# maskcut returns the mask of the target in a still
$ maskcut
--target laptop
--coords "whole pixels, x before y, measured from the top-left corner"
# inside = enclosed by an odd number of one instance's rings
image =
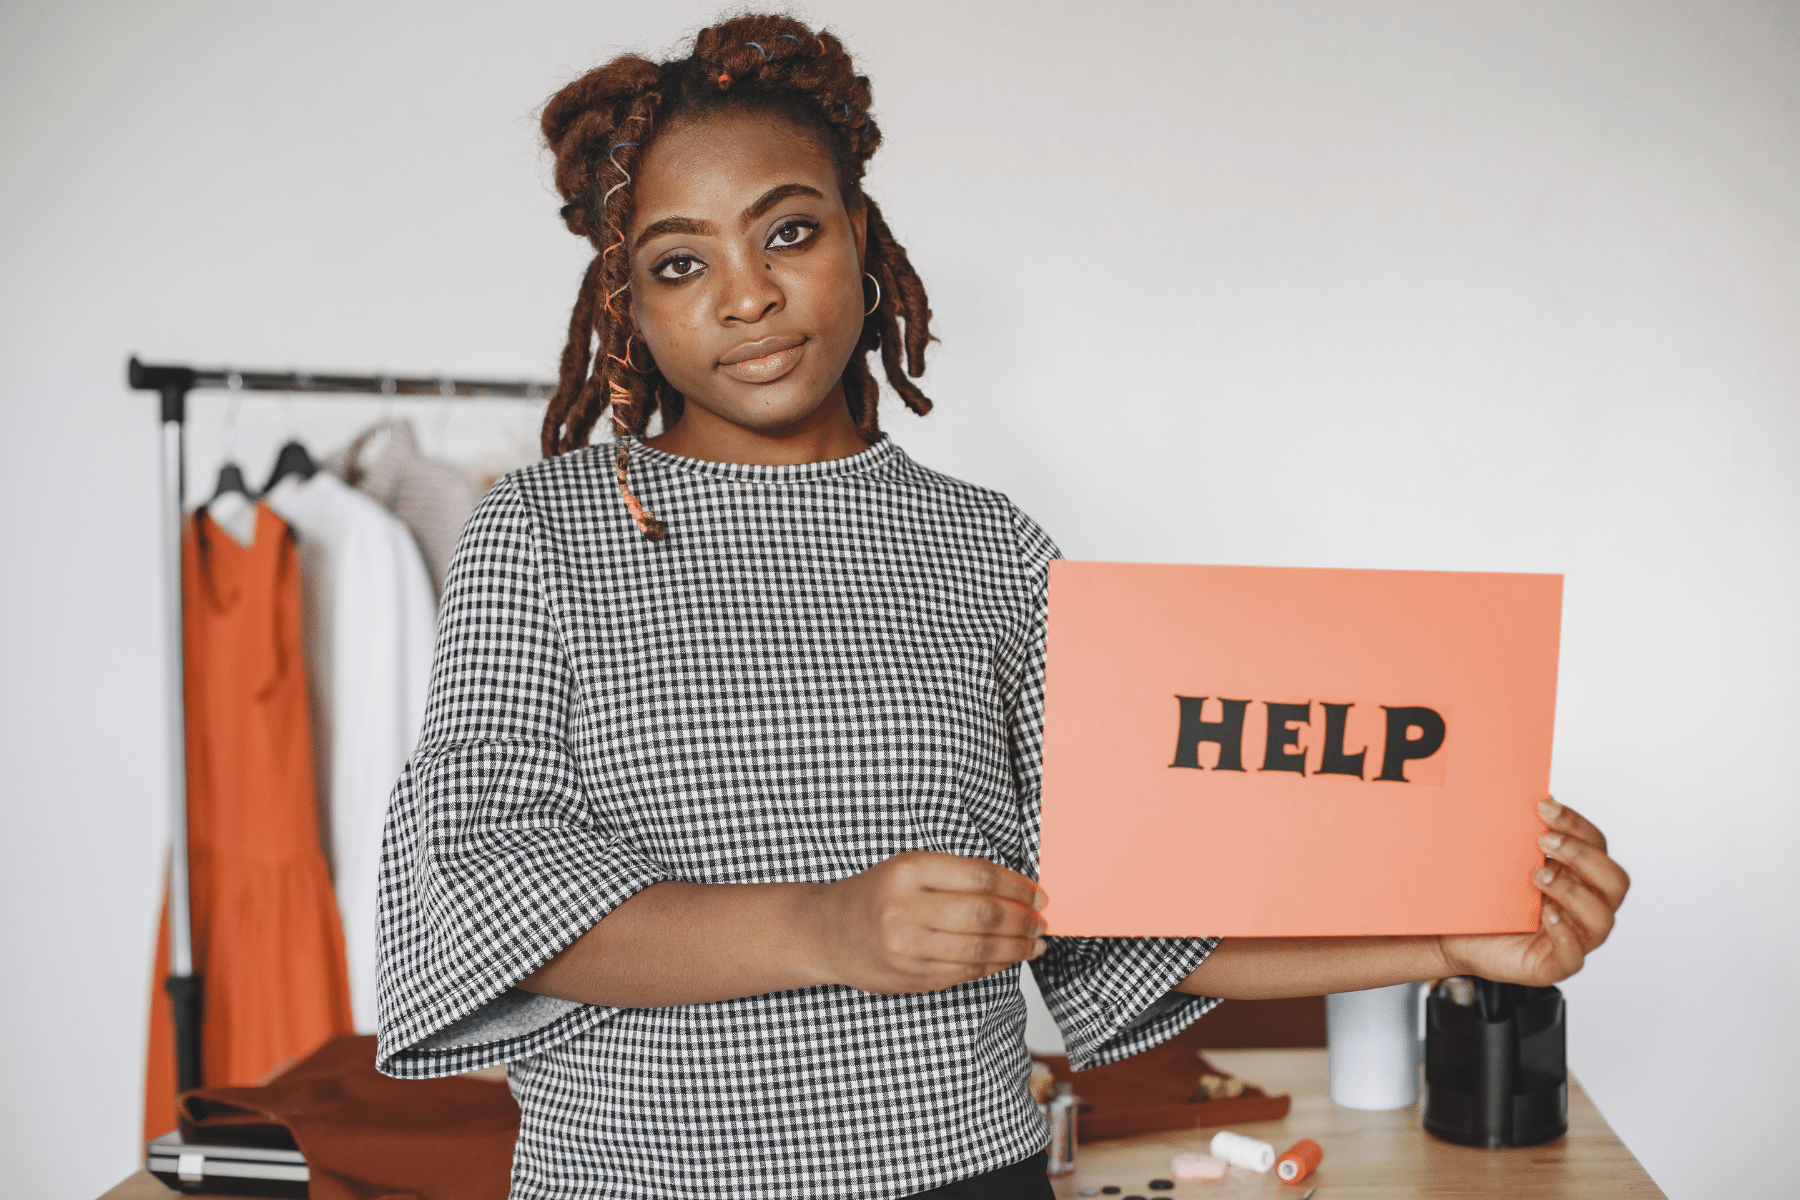
[[[308,1197],[310,1174],[304,1158],[298,1149],[270,1148],[185,1142],[178,1129],[155,1139],[146,1146],[146,1168],[167,1186],[180,1191],[263,1197]]]

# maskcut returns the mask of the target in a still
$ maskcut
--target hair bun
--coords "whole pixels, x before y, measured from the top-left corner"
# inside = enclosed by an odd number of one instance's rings
[[[602,114],[617,108],[620,101],[634,99],[656,86],[662,69],[655,63],[636,55],[625,55],[615,59],[575,80],[555,94],[546,105],[541,122],[541,130],[548,145],[555,153],[577,123],[585,116]]]

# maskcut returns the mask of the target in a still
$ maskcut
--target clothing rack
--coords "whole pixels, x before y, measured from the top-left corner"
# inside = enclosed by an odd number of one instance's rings
[[[172,1003],[178,1093],[201,1086],[202,978],[194,971],[189,880],[185,697],[181,557],[181,525],[184,508],[184,430],[188,392],[199,389],[280,393],[291,395],[363,395],[544,400],[555,385],[535,380],[507,381],[385,375],[354,375],[301,371],[286,372],[230,368],[200,368],[184,365],[146,365],[133,356],[128,365],[129,388],[160,393],[162,433],[160,539],[164,570],[165,654],[172,846],[169,885],[170,963],[165,985]]]

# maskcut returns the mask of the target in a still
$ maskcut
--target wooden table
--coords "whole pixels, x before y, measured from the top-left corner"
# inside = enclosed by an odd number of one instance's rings
[[[1207,1058],[1220,1068],[1275,1093],[1288,1092],[1294,1100],[1284,1119],[1230,1127],[1235,1131],[1273,1144],[1278,1153],[1302,1138],[1313,1138],[1325,1151],[1320,1167],[1299,1185],[1284,1184],[1274,1175],[1233,1171],[1222,1181],[1178,1181],[1174,1191],[1150,1192],[1145,1185],[1154,1178],[1172,1179],[1170,1160],[1179,1153],[1206,1153],[1214,1129],[1148,1134],[1079,1146],[1076,1172],[1053,1181],[1057,1197],[1077,1197],[1082,1186],[1119,1185],[1123,1194],[1189,1200],[1211,1197],[1278,1196],[1295,1200],[1310,1187],[1318,1188],[1316,1200],[1341,1200],[1352,1197],[1579,1197],[1590,1200],[1618,1197],[1663,1197],[1660,1190],[1613,1132],[1572,1075],[1569,1090],[1569,1133],[1564,1137],[1536,1147],[1497,1151],[1466,1148],[1439,1141],[1422,1131],[1420,1106],[1387,1112],[1362,1112],[1333,1105],[1327,1092],[1327,1052],[1323,1049],[1207,1050]]]
[[[1420,1108],[1372,1113],[1340,1108],[1328,1099],[1325,1049],[1207,1050],[1208,1059],[1234,1075],[1294,1098],[1290,1114],[1282,1120],[1234,1126],[1235,1131],[1272,1143],[1278,1152],[1304,1136],[1321,1144],[1325,1156],[1319,1169],[1299,1186],[1282,1184],[1272,1172],[1259,1176],[1234,1171],[1222,1181],[1182,1181],[1173,1192],[1149,1192],[1145,1186],[1152,1178],[1170,1178],[1170,1158],[1184,1152],[1205,1153],[1214,1129],[1142,1135],[1080,1146],[1077,1172],[1053,1181],[1057,1197],[1077,1197],[1080,1187],[1116,1184],[1128,1195],[1193,1200],[1209,1197],[1279,1196],[1295,1200],[1310,1186],[1318,1189],[1316,1200],[1342,1200],[1353,1197],[1580,1197],[1584,1200],[1664,1196],[1571,1076],[1569,1103],[1570,1131],[1564,1138],[1536,1147],[1503,1151],[1478,1150],[1446,1144],[1423,1133]],[[141,1169],[100,1200],[170,1200],[175,1194]]]

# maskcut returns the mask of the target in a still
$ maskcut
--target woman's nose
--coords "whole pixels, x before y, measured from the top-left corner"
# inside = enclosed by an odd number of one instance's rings
[[[759,256],[727,267],[726,285],[722,292],[719,318],[722,323],[735,320],[744,323],[755,323],[780,310],[785,301],[784,294],[764,260]]]

